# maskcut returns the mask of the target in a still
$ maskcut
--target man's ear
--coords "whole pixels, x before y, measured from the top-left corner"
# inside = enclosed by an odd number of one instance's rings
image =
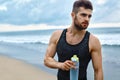
[[[75,13],[73,11],[71,14],[72,19],[76,18],[75,17]]]

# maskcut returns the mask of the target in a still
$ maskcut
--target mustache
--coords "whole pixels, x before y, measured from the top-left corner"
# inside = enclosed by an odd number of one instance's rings
[[[89,22],[87,21],[81,23],[85,24],[89,24]]]

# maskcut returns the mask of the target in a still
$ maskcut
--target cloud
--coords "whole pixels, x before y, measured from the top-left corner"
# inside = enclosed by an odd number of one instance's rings
[[[0,11],[7,11],[7,7],[3,5],[0,6]]]
[[[56,0],[50,0],[50,3],[54,3],[58,1]]]
[[[14,0],[10,4],[12,4],[11,6],[14,4],[14,8],[18,9],[19,10],[21,8],[27,7],[26,5],[30,4],[32,0]],[[29,6],[28,6],[29,7]]]
[[[119,3],[120,5],[120,1],[113,0],[109,1],[105,0],[107,1],[103,2],[105,3],[100,5],[96,4],[97,3],[93,1],[94,8],[95,10],[93,14],[92,23],[107,23],[107,22],[109,23],[112,22],[110,23],[114,22],[112,23],[119,22],[120,22],[119,13],[120,15],[120,9],[119,11],[120,8]]]
[[[12,1],[18,4],[23,4],[30,3],[32,1],[30,0],[14,0]]]
[[[101,28],[112,27],[120,27],[120,22],[116,23],[99,23],[91,24],[90,23],[89,28],[100,28],[103,27]]]
[[[33,7],[28,15],[29,17],[30,18],[34,20],[39,20],[40,18],[40,14],[42,14],[42,9],[35,7],[34,9]]]
[[[108,0],[96,0],[98,5],[103,5],[108,2],[106,1]]]
[[[5,25],[0,25],[1,27],[0,28],[0,32],[4,32],[13,31],[19,31],[32,30],[39,30],[52,29],[60,29],[67,28],[68,24],[67,26],[55,26],[43,24],[38,24],[24,25],[16,25],[4,24]]]
[[[0,0],[0,23],[3,24],[3,23],[6,24],[23,25],[34,24],[40,24],[57,25],[68,25],[70,24],[72,19],[71,20],[71,15],[70,15],[72,8],[73,3],[75,0],[42,0]],[[94,8],[94,11],[93,16],[91,22],[94,23],[111,22],[120,22],[120,17],[119,19],[120,10],[119,12],[120,6],[120,1],[112,0],[91,0],[93,4]]]

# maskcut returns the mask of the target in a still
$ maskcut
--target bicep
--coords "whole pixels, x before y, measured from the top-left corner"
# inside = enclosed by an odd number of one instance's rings
[[[55,56],[57,44],[59,39],[62,32],[61,30],[58,30],[54,32],[53,33],[49,41],[49,44],[46,51],[45,60],[51,60],[52,58],[52,61],[54,56]]]
[[[101,52],[99,51],[94,51],[91,53],[92,61],[92,62],[94,70],[96,70],[102,67],[102,59]]]
[[[54,57],[54,56],[56,52],[56,44],[54,43],[50,43],[48,46],[47,50],[46,51],[46,57]]]
[[[98,39],[94,39],[93,43],[94,42],[93,44],[92,42],[92,51],[91,52],[92,62],[94,70],[97,70],[102,68],[102,58],[101,47],[100,43]]]
[[[46,51],[46,57],[54,57],[54,56],[56,52],[56,41],[53,35],[50,39],[49,44]]]

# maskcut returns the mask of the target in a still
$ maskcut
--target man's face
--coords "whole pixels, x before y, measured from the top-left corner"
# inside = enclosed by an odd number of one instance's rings
[[[92,14],[92,10],[90,9],[85,9],[84,7],[80,7],[78,13],[77,12],[74,16],[74,20],[72,21],[74,21],[74,25],[77,30],[84,30],[88,27],[90,19],[92,15],[90,14]]]

